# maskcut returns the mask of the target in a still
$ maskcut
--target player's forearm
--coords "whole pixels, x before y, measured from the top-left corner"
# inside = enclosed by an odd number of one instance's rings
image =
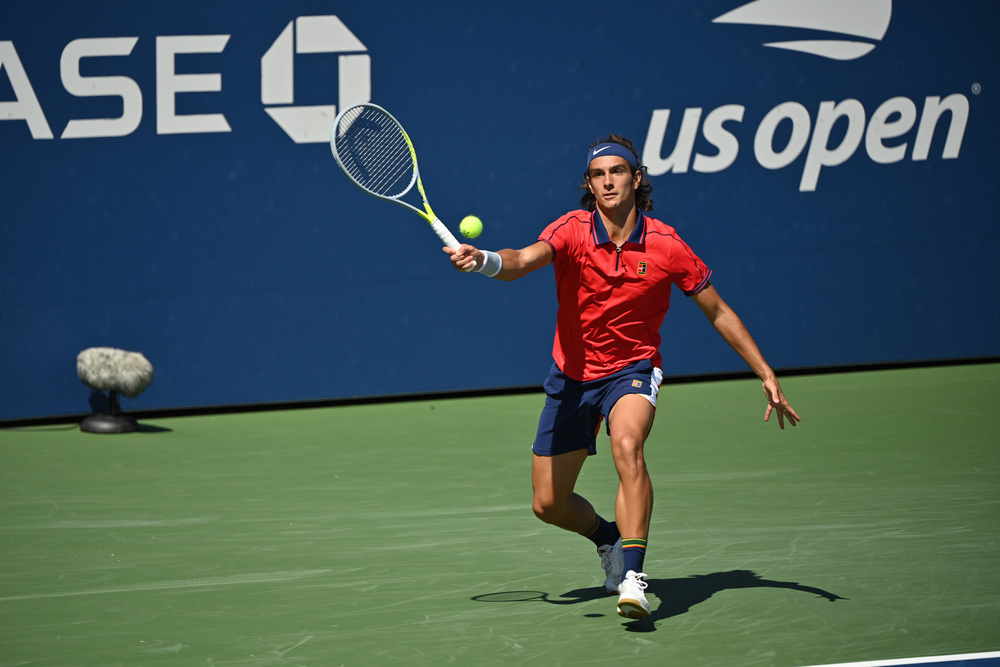
[[[519,250],[513,249],[504,249],[497,252],[502,262],[502,268],[494,277],[499,280],[512,281],[522,277],[550,262],[551,258],[548,247],[541,244],[537,244]]]
[[[519,252],[513,249],[504,249],[497,252],[499,253],[502,263],[502,267],[499,273],[493,277],[499,280],[511,281],[522,277],[528,273],[525,264],[521,258]]]
[[[774,378],[775,374],[765,359],[746,327],[735,313],[728,308],[711,322],[722,337],[740,356],[762,381]]]

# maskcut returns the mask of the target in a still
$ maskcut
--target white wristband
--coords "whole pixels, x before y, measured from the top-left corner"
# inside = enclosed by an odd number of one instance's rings
[[[502,259],[498,253],[491,251],[483,251],[484,259],[483,265],[476,269],[477,272],[482,273],[488,277],[494,277],[502,270]]]

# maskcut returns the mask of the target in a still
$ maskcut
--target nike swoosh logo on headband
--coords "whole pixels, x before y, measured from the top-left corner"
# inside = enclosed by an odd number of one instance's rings
[[[593,153],[595,155],[611,147],[609,146],[605,146],[594,150]]]

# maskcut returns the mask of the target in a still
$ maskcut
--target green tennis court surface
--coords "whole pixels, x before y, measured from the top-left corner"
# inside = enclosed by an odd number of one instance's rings
[[[600,593],[604,574],[590,542],[540,523],[530,512],[529,448],[543,397],[534,394],[143,421],[145,432],[122,436],[86,435],[71,425],[0,431],[0,665],[578,665],[617,662],[685,666],[817,665],[996,652],[1000,647],[1000,365],[973,366],[790,377],[782,385],[805,422],[793,431],[760,422],[765,402],[755,380],[665,385],[647,456],[658,494],[646,565],[653,616],[627,624],[615,614],[615,598]],[[580,491],[610,515],[616,481],[605,435],[584,470]]]

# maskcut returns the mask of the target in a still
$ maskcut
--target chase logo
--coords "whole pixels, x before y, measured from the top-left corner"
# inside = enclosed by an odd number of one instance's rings
[[[364,44],[334,15],[299,17],[288,24],[261,59],[261,100],[269,116],[297,143],[323,143],[328,141],[333,121],[337,114],[337,105],[294,106],[294,55],[299,54],[332,53],[338,55],[338,104],[342,108],[369,101],[371,88],[370,57]]]
[[[763,46],[798,51],[836,60],[854,60],[868,54],[884,36],[890,23],[892,8],[892,0],[754,0],[714,19],[713,23],[720,23],[769,26],[836,33],[849,39],[819,39],[769,42]],[[860,41],[851,38],[862,38],[869,41]]]
[[[155,61],[148,64],[155,72],[155,89],[144,91],[137,81],[127,76],[96,76],[84,73],[92,59],[131,56],[140,36],[75,38],[64,47],[60,61],[59,73],[64,90],[75,97],[116,99],[122,114],[116,117],[70,118],[61,135],[62,139],[121,137],[130,135],[140,126],[144,113],[153,106],[157,134],[229,133],[233,130],[221,108],[212,113],[182,113],[176,101],[190,94],[203,95],[205,100],[219,100],[205,93],[223,92],[223,72],[178,72],[176,58],[196,54],[222,54],[230,41],[230,34],[154,36]],[[338,108],[369,101],[371,89],[370,57],[364,44],[334,15],[299,17],[288,23],[261,58],[260,98],[266,112],[291,139],[297,143],[326,143]],[[8,84],[14,98],[0,99],[0,121],[24,121],[33,139],[53,139],[55,135],[12,40],[0,40],[0,83]],[[303,54],[336,54],[338,66],[337,98],[327,105],[295,105],[295,56]],[[319,89],[323,82],[311,81],[311,88]],[[156,99],[154,106],[144,102],[144,98]]]

